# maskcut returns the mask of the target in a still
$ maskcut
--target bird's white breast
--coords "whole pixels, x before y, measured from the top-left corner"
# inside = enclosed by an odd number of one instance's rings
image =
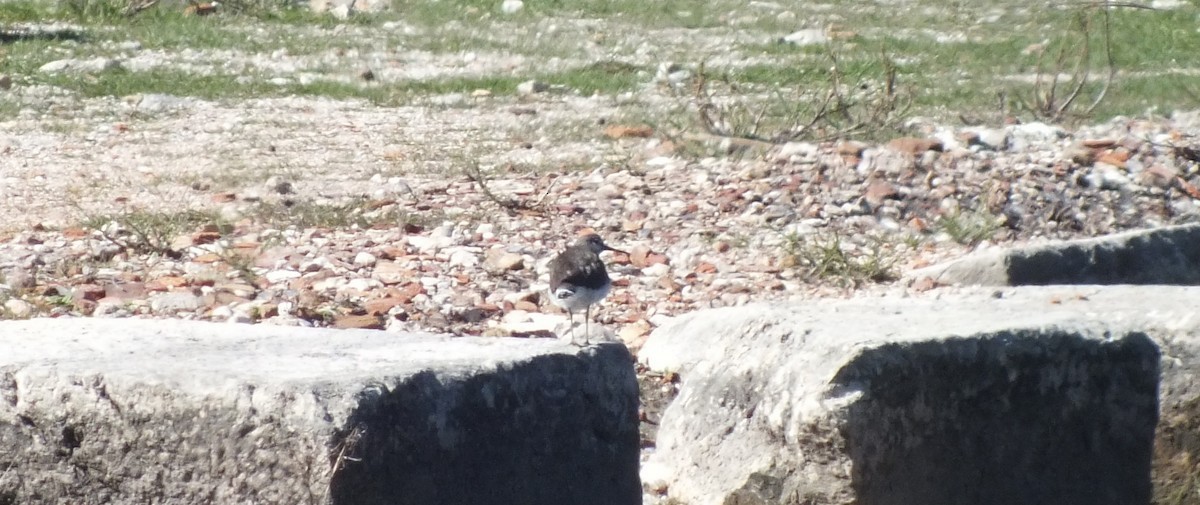
[[[551,294],[551,300],[557,305],[571,312],[581,311],[588,306],[598,302],[608,295],[611,285],[606,285],[599,289],[591,289],[577,286],[572,289],[561,287]]]

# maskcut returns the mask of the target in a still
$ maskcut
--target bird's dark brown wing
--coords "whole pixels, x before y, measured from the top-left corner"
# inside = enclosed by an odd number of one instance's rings
[[[549,265],[550,273],[550,290],[554,291],[563,286],[571,287],[580,286],[596,289],[605,284],[609,279],[604,265],[598,256],[587,250],[571,247],[553,259]]]

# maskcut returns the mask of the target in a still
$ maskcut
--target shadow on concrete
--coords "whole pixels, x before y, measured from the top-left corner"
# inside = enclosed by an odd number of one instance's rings
[[[350,418],[331,451],[332,465],[338,469],[331,480],[332,504],[432,504],[613,505],[640,504],[639,453],[637,384],[628,352],[621,344],[605,344],[595,347],[596,354],[621,353],[630,364],[626,385],[615,387],[603,382],[614,380],[614,374],[595,369],[610,358],[559,354],[541,356],[518,366],[465,379],[421,372],[390,389],[379,387],[363,395],[357,412]]]
[[[1151,462],[1158,411],[1159,349],[1144,333],[1132,333],[1105,342],[1061,333],[1030,331],[1005,333],[950,342],[895,344],[865,351],[834,377],[842,393],[858,390],[862,395],[849,410],[842,433],[853,464],[852,478],[859,505],[1035,505],[1145,505],[1151,498]]]

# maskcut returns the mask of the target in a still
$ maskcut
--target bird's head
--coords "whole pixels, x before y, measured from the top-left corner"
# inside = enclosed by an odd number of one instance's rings
[[[622,253],[626,252],[611,247],[604,243],[603,239],[598,234],[589,234],[582,237],[578,240],[577,244],[588,248],[589,250],[598,255],[604,251],[610,251]]]

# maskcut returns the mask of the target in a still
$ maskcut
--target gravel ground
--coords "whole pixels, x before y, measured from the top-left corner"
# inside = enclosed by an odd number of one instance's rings
[[[433,329],[463,334],[548,335],[565,319],[543,300],[547,259],[582,231],[593,230],[632,254],[609,257],[617,286],[596,319],[633,345],[664,317],[699,308],[734,305],[759,300],[924,289],[890,282],[905,271],[981,248],[1084,236],[1197,220],[1197,153],[1190,147],[1198,116],[1189,112],[1156,121],[1122,119],[1073,131],[1037,123],[988,128],[946,126],[913,121],[916,136],[875,144],[853,141],[767,145],[714,138],[694,142],[640,125],[612,124],[621,108],[608,98],[543,93],[519,99],[465,98],[471,106],[381,108],[358,102],[289,98],[220,103],[163,95],[66,101],[81,111],[68,128],[47,129],[38,118],[0,123],[0,151],[4,152],[1,209],[8,217],[0,258],[10,316],[78,314],[112,317],[143,315],[283,324]],[[141,244],[138,217],[151,211],[178,216],[184,208],[210,213],[214,222],[156,227],[164,236]],[[353,217],[317,219],[334,207]],[[839,269],[823,264],[832,258],[850,262]],[[569,130],[577,140],[558,141]]]

